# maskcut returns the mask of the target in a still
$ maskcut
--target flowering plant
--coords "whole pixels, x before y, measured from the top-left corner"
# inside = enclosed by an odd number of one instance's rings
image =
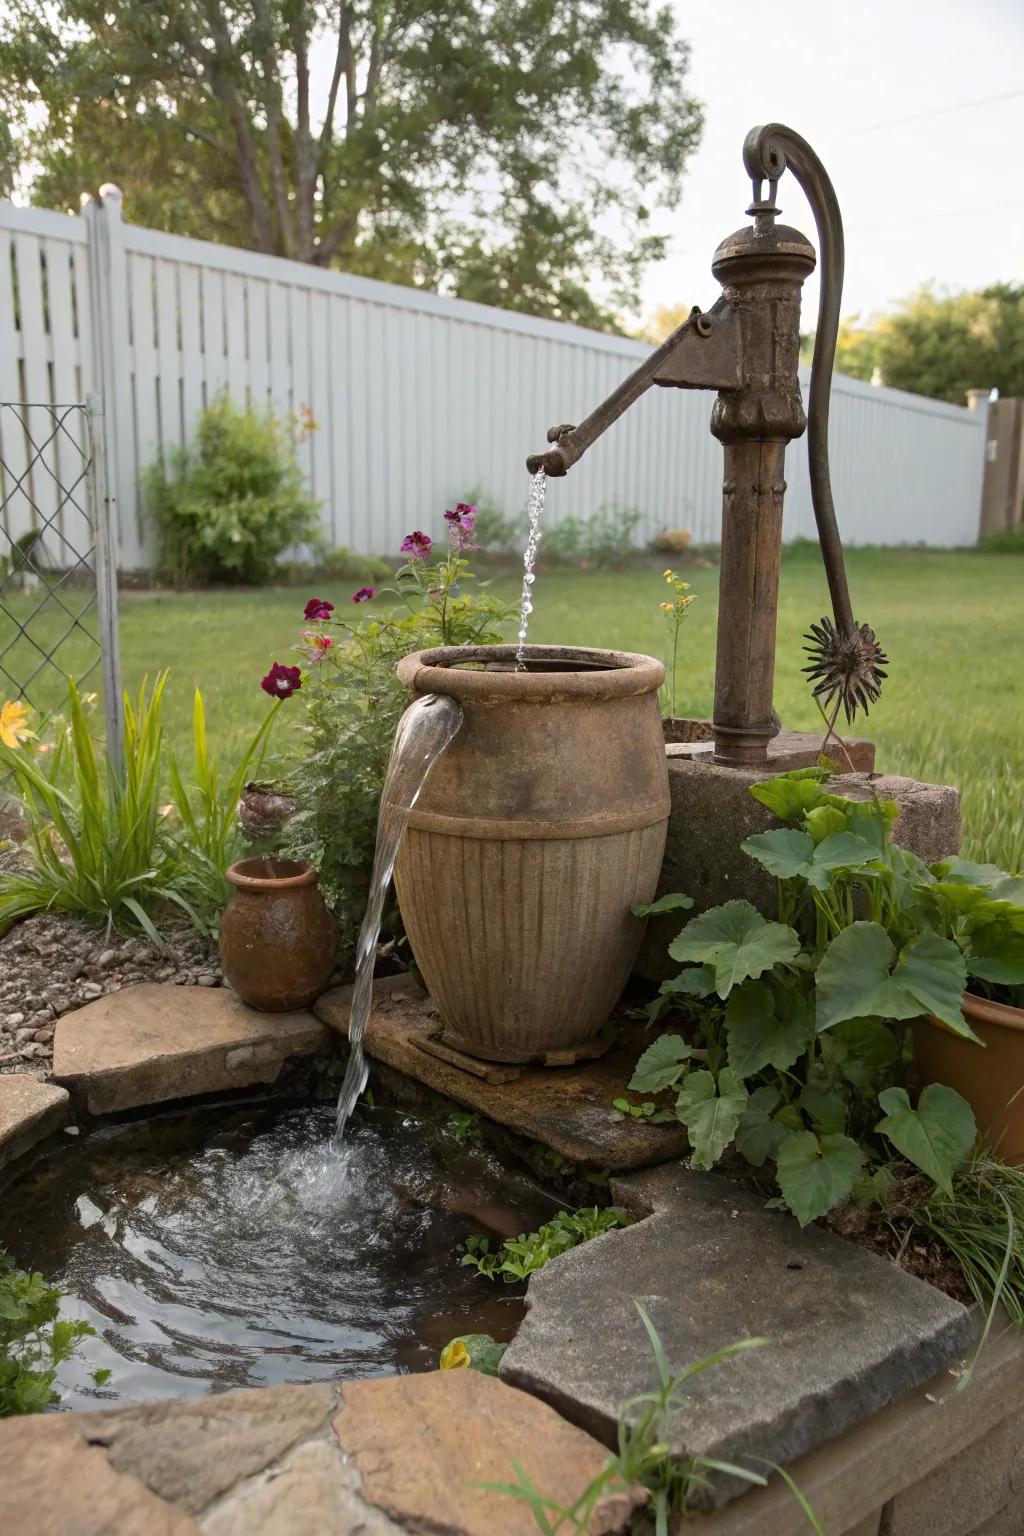
[[[678,706],[678,656],[680,633],[689,609],[696,596],[690,592],[690,584],[676,576],[675,572],[670,568],[664,571],[664,579],[673,592],[671,600],[662,601],[659,606],[664,615],[671,639],[671,659],[669,669],[669,681],[664,690],[664,701],[668,716],[677,718]]]
[[[303,657],[302,697],[307,711],[303,740],[288,782],[299,807],[288,823],[288,853],[309,860],[319,870],[321,886],[341,917],[344,937],[351,936],[362,914],[372,865],[378,805],[393,734],[406,699],[394,673],[399,660],[409,652],[427,647],[497,643],[510,608],[475,585],[469,557],[475,548],[476,507],[462,502],[445,513],[445,542],[417,528],[400,545],[407,558],[388,587],[361,587],[350,596],[357,608],[389,596],[397,600],[386,617],[374,608],[342,618],[326,600],[310,599],[297,648]]]

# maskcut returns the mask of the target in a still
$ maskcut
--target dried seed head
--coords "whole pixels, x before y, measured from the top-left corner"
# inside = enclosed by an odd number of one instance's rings
[[[848,722],[852,722],[858,708],[867,716],[870,707],[880,696],[881,684],[887,675],[888,659],[878,644],[873,629],[865,624],[856,626],[852,632],[840,632],[830,618],[824,616],[818,624],[813,624],[804,638],[810,642],[804,649],[811,663],[802,669],[813,683],[813,696],[821,701],[826,710],[836,699],[840,699]]]

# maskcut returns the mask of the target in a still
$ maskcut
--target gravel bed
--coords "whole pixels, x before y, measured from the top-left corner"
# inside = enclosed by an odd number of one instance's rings
[[[64,915],[38,915],[15,925],[0,941],[0,1073],[27,1072],[43,1076],[51,1070],[53,1037],[58,1018],[116,990],[148,981],[212,987],[223,985],[215,941],[172,919],[159,924],[167,948],[158,951],[144,936],[127,937]]]

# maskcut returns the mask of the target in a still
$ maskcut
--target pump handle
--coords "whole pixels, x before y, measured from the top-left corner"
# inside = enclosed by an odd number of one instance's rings
[[[762,203],[762,181],[769,181],[768,206],[774,206],[777,183],[788,167],[805,194],[815,220],[820,254],[819,305],[807,409],[808,457],[812,502],[837,631],[851,637],[856,631],[841,542],[831,488],[828,443],[831,378],[835,357],[844,278],[845,250],[841,213],[834,188],[822,162],[806,140],[785,125],[773,123],[751,129],[743,146],[744,165],[752,181],[754,204]]]

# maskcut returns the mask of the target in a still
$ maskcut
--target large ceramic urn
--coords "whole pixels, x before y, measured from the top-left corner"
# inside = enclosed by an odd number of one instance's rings
[[[667,767],[657,696],[665,669],[651,657],[579,648],[529,646],[526,671],[514,670],[514,646],[445,648],[412,654],[399,663],[398,676],[414,695],[450,695],[462,705],[465,724],[433,768],[409,819],[395,874],[400,907],[415,958],[442,1018],[444,1043],[474,1056],[501,1062],[569,1061],[599,1052],[601,1032],[629,976],[644,930],[629,908],[654,897],[662,862],[669,811]]]

